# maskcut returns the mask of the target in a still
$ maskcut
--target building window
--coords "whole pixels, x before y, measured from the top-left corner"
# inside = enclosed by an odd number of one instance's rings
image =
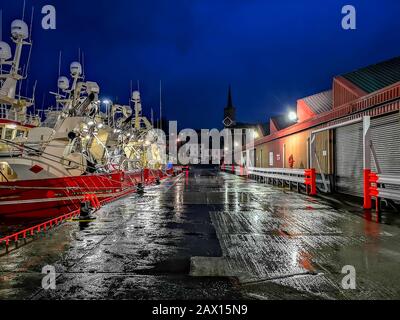
[[[2,138],[3,134],[3,127],[0,127],[0,138]]]
[[[271,152],[269,154],[269,166],[274,166],[274,154],[275,153]]]

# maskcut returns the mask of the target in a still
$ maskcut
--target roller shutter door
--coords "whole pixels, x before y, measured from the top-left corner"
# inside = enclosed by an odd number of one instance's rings
[[[343,193],[363,197],[363,124],[361,122],[348,126],[335,129],[335,147],[336,191]],[[400,176],[400,113],[396,113],[371,119],[371,133],[373,144],[382,174],[389,175],[396,175]],[[371,162],[372,170],[377,172],[377,167],[375,163],[374,158],[371,153]],[[386,185],[385,187],[389,189],[400,189],[395,186]]]
[[[371,121],[371,132],[373,144],[379,165],[382,174],[389,175],[395,175],[400,176],[400,114],[398,113],[388,115],[377,118],[373,118]],[[372,170],[377,172],[377,167],[374,160],[372,160]],[[389,189],[399,189],[398,187],[388,185],[384,186]]]
[[[357,123],[355,124],[335,129],[335,176],[336,192],[358,196],[363,196],[363,143],[362,145],[363,137],[363,123]]]

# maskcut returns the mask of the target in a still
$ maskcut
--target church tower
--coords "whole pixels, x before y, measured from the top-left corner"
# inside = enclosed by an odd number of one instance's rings
[[[229,86],[228,97],[227,105],[224,110],[224,124],[225,128],[228,128],[236,125],[236,109],[233,105],[232,94],[231,86]]]

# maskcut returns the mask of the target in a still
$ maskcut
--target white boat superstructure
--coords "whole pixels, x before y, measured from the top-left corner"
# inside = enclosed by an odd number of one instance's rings
[[[20,92],[22,81],[27,78],[26,71],[26,66],[21,70],[21,57],[24,46],[32,46],[30,39],[28,27],[24,21],[20,20],[14,20],[11,25],[11,38],[15,45],[15,52],[13,57],[10,45],[4,41],[0,41],[0,117],[4,119],[22,124],[35,126],[40,125],[40,118],[36,115],[32,115],[28,116],[28,108],[34,105],[34,92],[32,98],[23,97]],[[35,91],[35,87],[34,85],[33,91]]]
[[[31,114],[28,113],[28,108],[34,106],[34,94],[36,83],[33,88],[33,98],[24,97],[20,94],[23,80],[27,79],[27,66],[21,67],[21,57],[25,46],[31,49],[32,45],[27,24],[21,20],[14,20],[11,25],[11,39],[15,46],[14,56],[11,47],[6,41],[0,41],[0,182],[15,178],[15,174],[7,162],[2,159],[2,157],[8,157],[13,154],[14,149],[2,140],[17,141],[26,137],[28,133],[32,128],[40,125],[40,119],[39,115]]]
[[[70,67],[72,82],[72,86],[67,77],[59,77],[58,86],[61,92],[56,94],[56,100],[63,108],[57,117],[54,127],[36,127],[30,130],[27,136],[16,141],[8,141],[15,148],[14,157],[4,159],[10,166],[16,174],[18,180],[48,179],[53,178],[75,176],[90,173],[107,171],[107,164],[109,155],[105,145],[99,136],[104,137],[102,130],[104,126],[102,119],[98,117],[99,113],[99,102],[98,97],[100,89],[97,83],[82,80],[82,68],[79,62],[73,62]]]
[[[5,148],[2,161],[13,171],[12,180],[36,180],[78,176],[96,173],[105,173],[117,170],[132,171],[145,169],[163,169],[165,164],[164,154],[165,142],[161,140],[150,122],[143,114],[140,91],[133,91],[131,99],[134,109],[129,106],[113,104],[107,114],[101,113],[99,97],[100,89],[96,82],[85,80],[83,69],[80,62],[71,62],[70,67],[70,78],[61,75],[58,80],[58,93],[50,93],[55,96],[57,108],[47,112],[48,119],[39,127],[40,121],[29,122],[27,118],[27,109],[34,104],[34,99],[23,98],[17,93],[17,86],[25,77],[20,71],[21,54],[23,46],[31,46],[27,24],[21,20],[15,20],[12,25],[12,35],[16,48],[14,58],[11,57],[11,50],[6,43],[0,43],[1,67],[9,70],[1,73],[0,101],[8,118],[12,115],[16,118],[12,125],[22,124],[30,128],[22,135],[10,136],[7,131],[0,139]]]
[[[116,105],[116,110],[122,110],[122,115],[116,123],[116,131],[121,133],[122,147],[125,155],[136,168],[162,169],[165,163],[165,157],[161,156],[165,153],[161,148],[165,148],[165,144],[148,119],[143,115],[143,111],[140,92],[138,91],[133,91],[131,98],[131,102],[134,106],[134,111],[128,106],[122,106]]]

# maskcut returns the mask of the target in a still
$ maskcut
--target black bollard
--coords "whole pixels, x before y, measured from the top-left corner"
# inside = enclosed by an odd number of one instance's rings
[[[88,219],[90,215],[91,212],[90,203],[89,201],[83,201],[85,202],[81,202],[80,213],[80,220]]]
[[[141,183],[140,182],[137,186],[137,193],[142,195],[143,193],[144,195],[144,185]]]

